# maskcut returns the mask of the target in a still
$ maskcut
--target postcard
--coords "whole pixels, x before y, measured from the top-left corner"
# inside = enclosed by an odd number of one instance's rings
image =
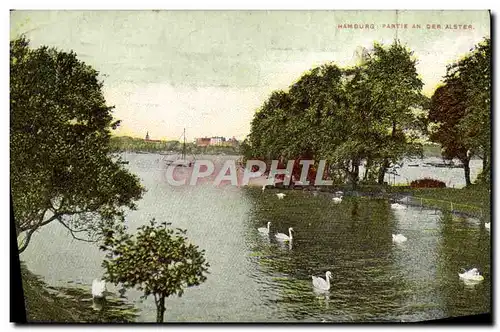
[[[491,16],[488,10],[355,10],[277,11],[99,10],[12,10],[10,16],[10,166],[13,243],[12,257],[19,259],[10,281],[23,286],[11,294],[21,305],[16,321],[72,323],[408,323],[466,317],[492,323],[491,198],[492,129],[491,120]]]

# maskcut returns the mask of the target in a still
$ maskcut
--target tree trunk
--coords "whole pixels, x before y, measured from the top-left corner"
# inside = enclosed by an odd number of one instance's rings
[[[384,158],[384,160],[379,170],[378,179],[378,183],[379,185],[383,185],[384,183],[385,174],[389,166],[389,162],[387,158]]]
[[[353,177],[352,184],[353,190],[356,190],[359,179],[359,162],[357,162],[354,167]]]
[[[363,181],[367,181],[368,180],[369,170],[371,166],[371,160],[369,159],[366,160],[364,176],[363,177]]]
[[[380,185],[384,184],[385,173],[389,167],[389,161],[387,157],[385,157],[382,164],[381,168],[379,169],[378,180],[378,184]],[[393,120],[392,125],[391,139],[393,140],[395,138],[396,132],[396,121]]]
[[[163,295],[159,295],[159,299],[157,303],[156,302],[157,308],[157,323],[161,323],[164,322],[165,304],[165,296]]]
[[[356,219],[358,216],[358,202],[356,199],[353,204],[352,210],[351,211],[351,215],[352,219]]]
[[[489,161],[488,154],[485,150],[483,157],[482,173],[483,172],[485,174],[488,168],[488,163]]]
[[[349,173],[352,186],[352,190],[356,190],[357,186],[357,182],[359,181],[359,160],[352,159],[352,168],[350,172]]]
[[[471,184],[470,175],[470,171],[469,158],[462,160],[462,162],[464,166],[464,170],[465,176],[466,186],[470,186]]]

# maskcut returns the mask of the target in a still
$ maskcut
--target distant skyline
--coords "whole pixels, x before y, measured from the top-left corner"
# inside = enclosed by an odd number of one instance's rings
[[[235,137],[241,141],[248,133],[254,112],[275,89],[286,89],[306,71],[317,65],[331,61],[341,66],[354,66],[356,50],[360,47],[370,48],[375,40],[389,45],[396,36],[414,52],[418,62],[417,69],[424,83],[424,93],[431,95],[446,71],[446,65],[456,61],[485,37],[490,37],[489,11],[379,11],[101,11],[11,11],[11,38],[24,34],[30,39],[32,48],[44,45],[53,46],[66,51],[74,50],[79,58],[98,70],[104,82],[104,93],[108,104],[116,106],[114,116],[123,122],[115,134],[145,138],[147,131],[151,139],[177,139],[185,128],[189,142],[196,137],[214,136]],[[367,29],[338,28],[340,24],[374,24]],[[472,25],[472,29],[444,29],[446,24]],[[382,26],[407,23],[407,28],[393,29]],[[442,24],[441,29],[427,29],[427,24]],[[413,29],[412,24],[420,24],[422,29]]]

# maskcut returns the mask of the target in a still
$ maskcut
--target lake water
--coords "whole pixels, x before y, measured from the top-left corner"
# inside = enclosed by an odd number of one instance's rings
[[[479,220],[442,215],[434,211],[415,208],[392,211],[387,201],[362,198],[345,198],[341,204],[334,204],[329,195],[300,191],[286,191],[286,199],[278,200],[275,189],[263,192],[258,188],[225,186],[216,188],[208,183],[192,186],[173,187],[166,182],[162,156],[150,154],[127,154],[128,168],[139,177],[148,191],[138,205],[138,210],[129,213],[127,219],[132,229],[154,218],[188,230],[187,237],[206,251],[206,257],[211,266],[207,281],[200,286],[187,289],[183,296],[168,298],[166,304],[165,322],[278,322],[415,321],[489,312],[491,307],[490,250],[490,233]],[[21,256],[31,271],[42,276],[48,284],[56,286],[78,285],[89,289],[93,279],[103,274],[101,263],[104,255],[95,244],[73,240],[64,228],[50,223],[35,234],[29,247]],[[126,297],[140,309],[139,321],[154,321],[157,313],[153,298],[142,301],[138,291],[127,291]],[[256,229],[265,226],[270,220],[272,233],[285,232],[291,226],[295,230],[292,245],[284,245],[258,233]],[[311,275],[324,276],[326,271],[332,271],[332,287],[328,293],[317,293],[312,289]],[[476,266],[485,277],[483,282],[470,286],[460,280],[457,273]],[[392,233],[403,233],[409,240],[401,245],[392,244]],[[439,169],[439,172],[457,172],[457,187],[462,169]],[[473,166],[473,174],[477,174],[480,163]],[[117,290],[110,284],[110,291]]]

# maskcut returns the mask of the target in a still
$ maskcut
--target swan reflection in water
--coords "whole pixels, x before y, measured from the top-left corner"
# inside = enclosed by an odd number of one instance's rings
[[[106,301],[105,298],[105,293],[107,290],[106,285],[106,281],[104,280],[98,279],[94,279],[92,283],[92,295],[93,303],[92,307],[94,310],[101,311],[105,306]]]
[[[285,242],[281,241],[276,241],[275,244],[279,249],[284,250],[292,250],[293,246],[293,241],[289,241]]]
[[[100,298],[96,298],[94,297],[92,302],[92,308],[96,311],[102,311],[106,306],[106,300],[104,297]]]
[[[322,303],[324,302],[326,308],[328,308],[329,307],[330,293],[328,290],[323,290],[313,287],[313,292],[316,298],[317,299]]]
[[[476,286],[480,284],[480,282],[475,281],[463,280],[464,288],[469,289],[475,289]]]

